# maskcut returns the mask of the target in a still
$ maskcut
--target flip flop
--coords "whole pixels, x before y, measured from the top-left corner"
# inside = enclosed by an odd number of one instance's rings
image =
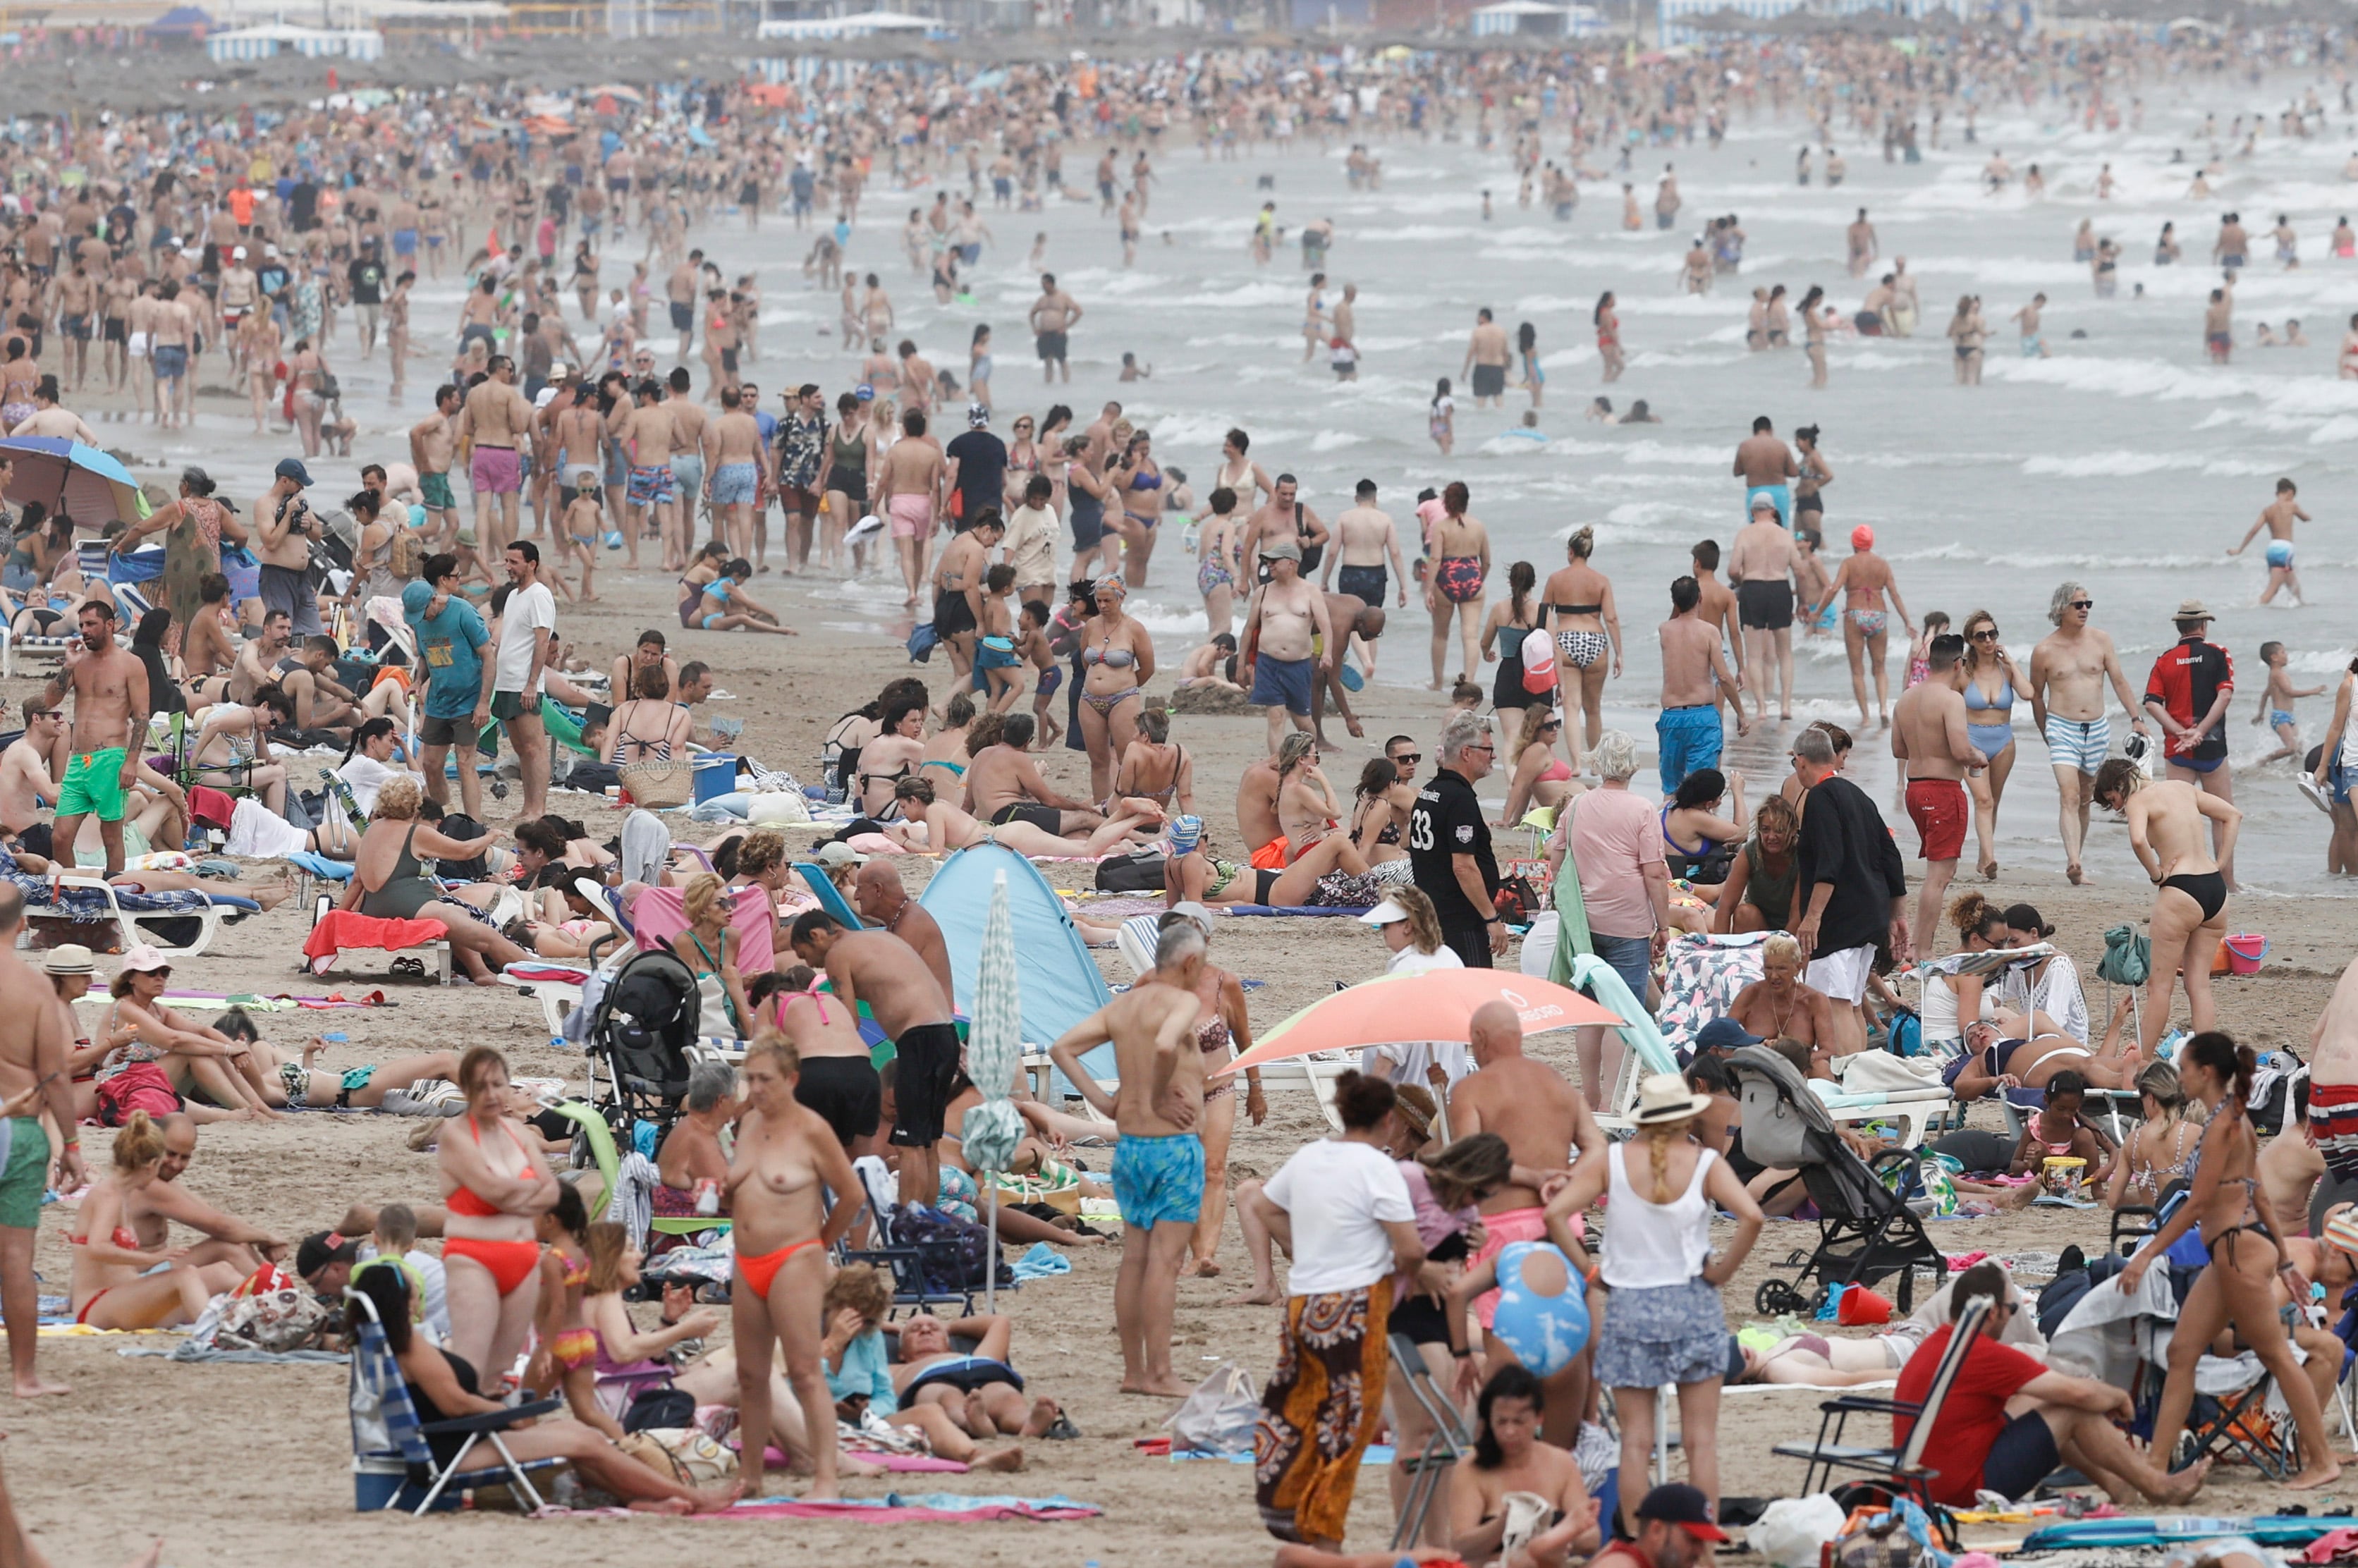
[[[1364,687],[1365,676],[1347,661],[1340,665],[1339,677],[1344,687],[1348,691],[1357,693]]]
[[[2302,770],[2295,774],[2298,790],[2322,812],[2331,816],[2333,809],[2331,796],[2324,786],[2319,783],[2311,773]]]
[[[1084,1434],[1071,1421],[1068,1415],[1060,1411],[1055,1422],[1042,1433],[1044,1439],[1060,1441],[1080,1439]]]

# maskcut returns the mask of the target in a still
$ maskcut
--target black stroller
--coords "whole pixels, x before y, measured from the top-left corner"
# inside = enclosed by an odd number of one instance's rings
[[[1732,1053],[1728,1063],[1739,1084],[1744,1152],[1762,1167],[1797,1170],[1819,1212],[1820,1239],[1813,1253],[1795,1249],[1785,1265],[1800,1271],[1792,1281],[1771,1278],[1756,1293],[1755,1308],[1766,1315],[1812,1312],[1836,1284],[1872,1286],[1888,1275],[1899,1275],[1896,1304],[1903,1314],[1912,1309],[1913,1271],[1928,1270],[1936,1284],[1946,1276],[1947,1260],[1931,1240],[1919,1216],[1877,1174],[1895,1161],[1912,1173],[1918,1157],[1910,1152],[1887,1151],[1872,1167],[1839,1139],[1833,1118],[1796,1068],[1782,1056],[1762,1046],[1746,1046]]]
[[[590,1100],[613,1130],[619,1146],[631,1148],[635,1122],[653,1122],[660,1136],[678,1116],[686,1096],[698,1033],[701,1000],[696,977],[677,957],[664,948],[633,954],[611,977],[591,1012],[586,1049],[590,1059]]]

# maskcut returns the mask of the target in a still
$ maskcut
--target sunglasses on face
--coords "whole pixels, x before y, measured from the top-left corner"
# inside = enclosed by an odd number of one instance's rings
[[[2088,599],[2070,600],[2070,608],[2077,610],[2089,610],[2093,608],[2093,600]]]
[[[1995,629],[1988,629],[1973,633],[1973,640],[1976,642],[1994,642],[1998,640],[1999,634]]]
[[[1402,766],[1414,766],[1422,762],[1422,752],[1400,753],[1391,759],[1396,767]]]

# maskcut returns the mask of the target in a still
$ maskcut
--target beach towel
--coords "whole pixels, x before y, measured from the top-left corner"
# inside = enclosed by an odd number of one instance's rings
[[[738,943],[737,963],[741,974],[749,977],[767,971],[773,968],[775,916],[764,892],[757,887],[738,888],[730,925],[736,932]],[[688,929],[681,889],[649,887],[641,892],[631,907],[631,920],[637,946],[643,951],[668,948],[674,937]]]
[[[305,850],[305,831],[269,810],[252,796],[236,798],[224,851],[242,859],[280,859]]]
[[[1358,905],[1274,906],[1257,904],[1228,904],[1221,907],[1230,915],[1245,916],[1293,917],[1357,916],[1367,914],[1369,906]]]
[[[1707,1022],[1730,1012],[1736,994],[1762,975],[1760,951],[1768,933],[1716,935],[1678,935],[1671,940],[1665,952],[1667,970],[1661,988],[1664,1001],[1656,1022],[1664,1041],[1674,1052],[1691,1048],[1695,1035]]]
[[[243,1348],[224,1348],[189,1339],[172,1348],[129,1346],[117,1350],[118,1356],[161,1358],[176,1362],[222,1365],[241,1364],[281,1365],[344,1364],[350,1359],[346,1354],[315,1349],[273,1352]]]
[[[429,946],[447,937],[446,927],[438,921],[367,916],[352,911],[335,910],[325,915],[308,935],[303,950],[314,973],[325,973],[333,964],[339,950],[370,948],[395,951]]]
[[[1022,1519],[1057,1521],[1102,1517],[1103,1509],[1058,1495],[1037,1498],[1005,1496],[889,1493],[882,1498],[811,1503],[783,1496],[742,1502],[719,1513],[702,1517],[723,1519],[768,1518],[822,1518],[881,1523]]]
[[[287,863],[317,879],[338,881],[349,881],[355,870],[353,862],[335,860],[312,851],[303,850],[289,854],[285,857]]]

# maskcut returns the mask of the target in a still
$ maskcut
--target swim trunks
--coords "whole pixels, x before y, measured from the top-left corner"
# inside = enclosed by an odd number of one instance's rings
[[[685,498],[693,505],[701,496],[705,482],[705,470],[704,460],[700,452],[674,454],[669,465],[674,478],[674,493]]]
[[[2311,1081],[2309,1096],[2309,1126],[2316,1147],[2325,1160],[2331,1175],[2342,1182],[2358,1178],[2358,1084],[2324,1084]],[[0,1217],[0,1223],[14,1223]]]
[[[675,477],[668,463],[650,466],[633,466],[629,469],[626,490],[626,501],[629,505],[643,506],[665,503],[675,499]]]
[[[1908,816],[1920,833],[1920,857],[1928,861],[1951,861],[1961,859],[1970,811],[1968,794],[1960,780],[1934,779],[1911,779],[1906,787],[1905,801]]]
[[[669,316],[672,326],[675,330],[684,333],[690,331],[693,320],[693,310],[690,305],[674,301],[669,303]]]
[[[922,539],[931,533],[933,521],[933,502],[930,496],[901,493],[889,497],[888,503],[892,536],[897,539]]]
[[[1001,807],[989,819],[993,827],[1021,822],[1053,835],[1061,834],[1061,810],[1035,801],[1019,801]]]
[[[419,489],[423,503],[429,511],[456,510],[456,503],[447,472],[427,472],[419,475]]]
[[[1200,1214],[1205,1174],[1205,1154],[1200,1138],[1192,1132],[1159,1137],[1120,1135],[1110,1166],[1114,1195],[1125,1226],[1144,1230],[1164,1222],[1195,1225]]]
[[[1767,495],[1773,501],[1780,524],[1790,526],[1792,504],[1790,484],[1781,483],[1747,486],[1744,499],[1743,517],[1748,523],[1753,501],[1759,496]]]
[[[1289,714],[1307,715],[1311,710],[1313,659],[1282,660],[1263,654],[1256,661],[1253,685],[1249,700],[1255,707],[1283,706]]]
[[[1722,751],[1723,734],[1719,712],[1715,703],[1665,708],[1657,720],[1659,773],[1664,796],[1671,795],[1688,773],[1717,765]]]
[[[2023,336],[2019,341],[2019,345],[2021,357],[2028,359],[2039,357],[2044,351],[2043,336],[2036,334]]]
[[[1506,366],[1498,365],[1476,364],[1472,369],[1472,394],[1477,398],[1502,397],[1505,387]]]
[[[794,1094],[798,1103],[818,1113],[846,1147],[875,1132],[881,1119],[881,1084],[875,1066],[864,1056],[804,1057]]]
[[[1062,362],[1067,358],[1067,333],[1060,331],[1041,331],[1035,338],[1037,356],[1042,362]]]
[[[157,344],[152,350],[153,373],[158,380],[177,379],[185,375],[188,361],[188,351],[186,345],[173,344]]]
[[[477,493],[502,494],[515,493],[521,490],[522,465],[517,451],[512,448],[478,446],[471,450],[470,473],[471,482]]]
[[[59,817],[94,813],[102,822],[119,822],[124,817],[126,793],[120,777],[126,752],[123,746],[87,752],[72,753],[58,797],[56,813]]]
[[[49,1154],[48,1139],[38,1118],[11,1118],[0,1121],[0,1227],[30,1231],[38,1227]]]
[[[751,461],[720,465],[712,475],[711,499],[714,505],[753,504],[758,494],[760,471],[758,464]]]
[[[1747,580],[1736,585],[1740,624],[1745,629],[1783,630],[1790,628],[1794,619],[1794,595],[1790,580],[1779,579]]]
[[[2294,564],[2294,546],[2289,540],[2274,540],[2267,546],[2266,553],[2266,564],[2272,568],[2287,569]]]
[[[952,1096],[952,1086],[959,1068],[960,1044],[955,1024],[947,1022],[911,1026],[896,1039],[895,1097],[896,1116],[889,1141],[898,1147],[930,1148],[945,1135],[945,1112]]]
[[[1388,584],[1388,571],[1384,566],[1366,567],[1344,565],[1337,567],[1336,586],[1339,592],[1358,598],[1369,607],[1381,607]]]
[[[2088,721],[2070,720],[2050,713],[2045,721],[2044,733],[2053,766],[2071,765],[2083,774],[2093,776],[2109,754],[2110,719],[2108,715]]]

